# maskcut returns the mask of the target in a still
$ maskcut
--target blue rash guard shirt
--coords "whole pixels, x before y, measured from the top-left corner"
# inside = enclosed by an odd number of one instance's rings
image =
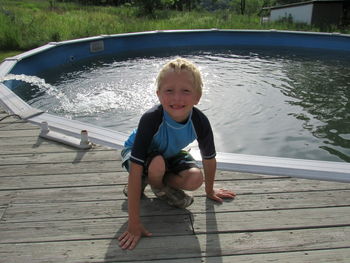
[[[185,147],[197,139],[199,148],[203,159],[210,159],[215,157],[216,153],[212,129],[208,119],[200,110],[194,107],[188,119],[185,123],[179,123],[173,120],[163,108],[162,105],[157,105],[144,113],[139,122],[138,128],[133,131],[123,146],[126,148],[132,148],[130,160],[143,166],[149,153],[156,151],[162,154],[165,158],[169,158],[177,154]]]

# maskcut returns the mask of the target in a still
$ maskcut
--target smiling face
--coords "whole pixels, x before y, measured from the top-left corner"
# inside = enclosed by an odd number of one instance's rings
[[[157,93],[158,98],[164,109],[176,122],[182,122],[186,121],[194,105],[198,104],[200,99],[201,95],[195,88],[193,75],[187,70],[182,70],[180,71],[169,71],[165,73],[158,88]]]

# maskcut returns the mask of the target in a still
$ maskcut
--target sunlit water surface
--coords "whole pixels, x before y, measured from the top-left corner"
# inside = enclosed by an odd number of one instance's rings
[[[210,119],[215,135],[217,151],[272,156],[339,161],[350,161],[350,54],[338,53],[312,52],[308,50],[270,50],[266,49],[242,50],[217,50],[185,51],[181,54],[167,53],[119,57],[85,62],[43,73],[40,77],[45,79],[45,84],[20,85],[15,92],[33,106],[57,115],[90,123],[128,133],[136,127],[141,114],[158,102],[155,92],[155,79],[162,65],[169,60],[179,55],[195,62],[202,72],[204,83],[203,95],[198,106]]]

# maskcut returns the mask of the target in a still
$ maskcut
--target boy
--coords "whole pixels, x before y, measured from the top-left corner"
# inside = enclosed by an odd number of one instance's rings
[[[206,116],[194,106],[198,104],[202,94],[202,85],[201,74],[195,65],[187,60],[179,58],[166,64],[159,73],[157,80],[157,94],[160,104],[147,111],[141,118],[137,130],[134,130],[125,144],[122,152],[123,164],[129,171],[128,184],[123,192],[128,196],[128,208],[129,214],[128,229],[118,238],[121,249],[134,249],[142,235],[151,236],[141,223],[139,214],[140,206],[140,198],[146,185],[146,179],[152,190],[157,197],[165,201],[170,205],[181,208],[185,208],[192,204],[193,198],[187,195],[183,190],[192,191],[198,189],[205,180],[205,190],[208,198],[221,202],[223,198],[234,198],[235,194],[230,191],[222,189],[217,190],[213,189],[216,169],[216,154],[211,126]],[[195,140],[197,139],[203,161],[204,179],[202,173],[189,153],[182,149]]]

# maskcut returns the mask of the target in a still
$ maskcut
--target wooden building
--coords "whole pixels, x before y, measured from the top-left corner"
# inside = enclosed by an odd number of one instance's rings
[[[290,21],[296,23],[305,23],[309,25],[315,25],[319,26],[330,25],[341,25],[347,23],[349,14],[349,2],[341,0],[314,0],[310,1],[302,2],[280,6],[273,7],[269,7],[270,13],[269,21],[273,21],[284,20]]]

